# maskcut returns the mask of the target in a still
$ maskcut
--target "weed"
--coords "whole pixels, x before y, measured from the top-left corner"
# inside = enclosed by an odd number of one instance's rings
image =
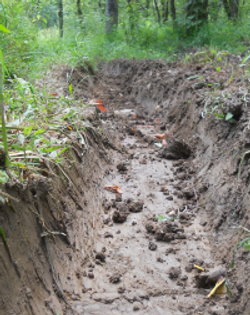
[[[5,90],[4,96],[8,104],[6,128],[8,131],[8,141],[10,161],[9,167],[13,176],[19,176],[19,178],[24,179],[28,176],[31,171],[40,172],[44,170],[41,167],[45,161],[50,161],[57,164],[61,163],[64,152],[72,146],[73,137],[81,139],[78,135],[84,131],[83,115],[82,104],[78,104],[68,97],[61,97],[56,94],[56,96],[36,91],[32,85],[23,79],[17,78],[9,81],[13,89]],[[3,172],[0,177],[1,182],[6,181],[6,177]],[[69,92],[73,93],[73,86],[69,85]]]
[[[250,237],[248,237],[240,241],[237,245],[237,249],[242,248],[244,248],[246,250],[250,250]]]

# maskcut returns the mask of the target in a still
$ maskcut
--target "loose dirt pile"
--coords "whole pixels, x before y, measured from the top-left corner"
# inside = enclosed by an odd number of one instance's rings
[[[85,116],[95,128],[88,132],[89,148],[80,159],[76,153],[69,157],[62,170],[52,170],[57,176],[33,178],[26,184],[5,185],[6,192],[22,201],[1,206],[0,225],[6,231],[8,248],[1,243],[1,254],[0,285],[2,314],[134,314],[244,314],[250,314],[249,251],[236,248],[238,242],[246,237],[250,227],[249,212],[250,181],[249,164],[250,115],[249,81],[233,57],[227,56],[221,61],[211,59],[204,64],[204,60],[192,61],[187,64],[168,64],[162,61],[117,60],[101,65],[95,76],[89,66],[72,69],[64,67],[48,76],[46,82],[53,90],[60,86],[61,93],[68,94],[68,85],[72,84],[75,97],[85,103],[92,98],[102,99],[109,112]],[[228,293],[206,297],[220,278],[226,279]]]

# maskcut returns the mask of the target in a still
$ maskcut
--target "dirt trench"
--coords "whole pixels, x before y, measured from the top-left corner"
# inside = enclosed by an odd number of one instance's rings
[[[240,72],[232,76],[237,70],[228,66],[232,60],[225,60],[224,71],[216,71],[214,65],[194,62],[187,65],[178,63],[170,64],[160,61],[115,60],[101,65],[96,75],[89,75],[85,66],[72,69],[64,67],[52,72],[45,80],[45,84],[67,95],[69,82],[73,84],[75,97],[87,102],[92,98],[102,98],[109,112],[85,114],[92,127],[86,134],[89,150],[77,148],[67,160],[65,167],[66,175],[57,169],[51,172],[57,176],[33,178],[24,186],[5,187],[6,191],[21,200],[21,204],[13,202],[7,207],[2,205],[0,222],[6,231],[10,255],[2,244],[1,255],[2,265],[0,271],[1,314],[134,314],[249,314],[249,252],[242,249],[234,250],[238,242],[246,236],[244,229],[249,229],[249,168],[248,162],[249,130],[249,92],[247,80]],[[218,100],[223,103],[222,111],[233,113],[236,122],[230,124],[224,120],[217,120],[206,109],[216,106]],[[206,297],[219,278],[224,276],[228,285],[228,293]],[[122,195],[103,188],[112,185],[119,185]],[[58,231],[60,235],[55,235],[50,231]],[[51,234],[41,238],[44,233]]]
[[[156,146],[152,144],[155,134],[159,133],[159,125],[149,124],[148,120],[132,118],[135,112],[127,110],[115,111],[115,117],[111,120],[115,130],[119,131],[118,137],[126,153],[114,155],[112,165],[101,183],[103,187],[110,185],[119,185],[123,191],[122,195],[109,192],[105,192],[103,197],[104,225],[102,229],[98,231],[99,236],[96,241],[96,251],[95,262],[90,264],[86,271],[85,286],[86,291],[85,299],[72,303],[73,314],[124,314],[136,312],[140,314],[185,314],[202,311],[204,306],[207,302],[205,292],[195,287],[195,276],[199,276],[199,271],[194,268],[195,264],[203,266],[208,269],[220,265],[212,256],[208,238],[203,226],[207,218],[204,213],[197,215],[197,200],[190,176],[193,172],[192,166],[189,162],[164,160],[160,157]],[[183,201],[183,183],[190,182],[190,188],[185,190],[186,196]],[[223,309],[223,303],[219,306],[209,306],[208,310]],[[128,115],[128,118],[121,118]]]

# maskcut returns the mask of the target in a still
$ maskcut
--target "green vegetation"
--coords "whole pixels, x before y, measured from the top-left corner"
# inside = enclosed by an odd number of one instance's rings
[[[237,248],[240,249],[238,248],[242,248],[246,250],[250,250],[250,237],[248,237],[244,239],[237,244]]]
[[[11,31],[7,34],[0,33],[0,45],[5,54],[5,59],[9,75],[27,76],[31,69],[34,75],[49,64],[59,62],[74,64],[84,57],[94,61],[121,57],[136,58],[157,58],[174,59],[179,52],[187,51],[201,47],[212,47],[218,50],[225,50],[236,53],[244,52],[249,48],[250,40],[250,4],[241,1],[236,16],[231,19],[221,1],[209,1],[207,5],[205,0],[148,1],[142,0],[120,0],[118,9],[119,23],[107,34],[105,25],[107,21],[105,11],[106,2],[117,2],[113,1],[86,1],[28,0],[24,1],[10,0],[3,0],[0,4],[0,19],[2,27],[6,27]],[[59,37],[58,24],[58,2],[64,4],[63,11],[63,37]]]
[[[222,69],[223,54],[246,52],[250,43],[250,4],[245,1],[234,1],[234,7],[232,1],[182,0],[101,0],[97,1],[83,0],[2,0],[0,4],[0,71],[1,130],[2,140],[0,163],[1,168],[0,181],[6,181],[5,169],[11,169],[11,173],[22,173],[30,167],[39,169],[40,162],[49,158],[55,163],[60,162],[60,156],[68,147],[60,129],[66,131],[69,125],[75,132],[79,132],[79,126],[70,126],[73,119],[77,125],[78,110],[74,103],[74,111],[69,99],[51,96],[35,90],[30,83],[52,64],[64,64],[75,65],[86,59],[95,64],[99,61],[117,58],[163,58],[169,60],[175,60],[179,55],[205,48],[205,55],[202,51],[192,55],[194,62],[212,62],[219,73]],[[217,113],[228,122],[232,121],[232,113]],[[249,58],[247,52],[241,63],[248,64]],[[74,88],[69,85],[69,93]],[[184,61],[191,58],[187,56]],[[212,112],[216,115],[216,110]]]
[[[45,92],[38,91],[28,82],[21,78],[17,78],[8,81],[12,88],[5,91],[4,97],[8,102],[7,122],[6,127],[8,131],[9,152],[10,162],[8,167],[10,171],[10,177],[17,176],[22,179],[27,178],[32,172],[47,173],[46,168],[49,162],[53,164],[60,164],[61,160],[61,155],[72,146],[74,139],[79,139],[78,145],[85,144],[82,108],[82,104],[73,101],[69,98],[61,97],[56,93],[48,94]],[[0,182],[6,182],[6,177],[4,172],[0,172]],[[69,85],[69,90],[73,89]]]

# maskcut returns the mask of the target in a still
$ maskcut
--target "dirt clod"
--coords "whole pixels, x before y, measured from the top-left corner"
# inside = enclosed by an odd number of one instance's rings
[[[114,223],[123,223],[127,220],[128,214],[124,212],[121,212],[117,210],[115,211],[114,212],[112,218]]]
[[[97,253],[95,257],[96,259],[97,260],[98,260],[103,263],[105,263],[106,259],[106,255],[105,257],[104,253],[100,252],[98,253]]]
[[[135,213],[141,212],[143,210],[144,202],[142,201],[132,201],[134,200],[128,202],[128,208],[130,212]]]
[[[168,271],[169,278],[171,279],[175,279],[179,278],[180,274],[181,276],[181,271],[180,267],[171,267]]]
[[[119,163],[117,166],[117,170],[121,173],[126,173],[128,169],[128,167],[126,163]]]
[[[111,277],[110,275],[109,281],[110,283],[115,284],[119,283],[121,280],[121,276],[122,278],[121,274],[117,273],[114,273]]]
[[[149,242],[148,248],[150,249],[148,250],[155,251],[157,248],[157,244],[156,244],[153,242]]]
[[[88,272],[87,276],[89,277],[87,278],[94,279],[94,273],[92,272]]]
[[[133,311],[138,311],[142,308],[142,304],[138,302],[134,302],[133,305]]]

